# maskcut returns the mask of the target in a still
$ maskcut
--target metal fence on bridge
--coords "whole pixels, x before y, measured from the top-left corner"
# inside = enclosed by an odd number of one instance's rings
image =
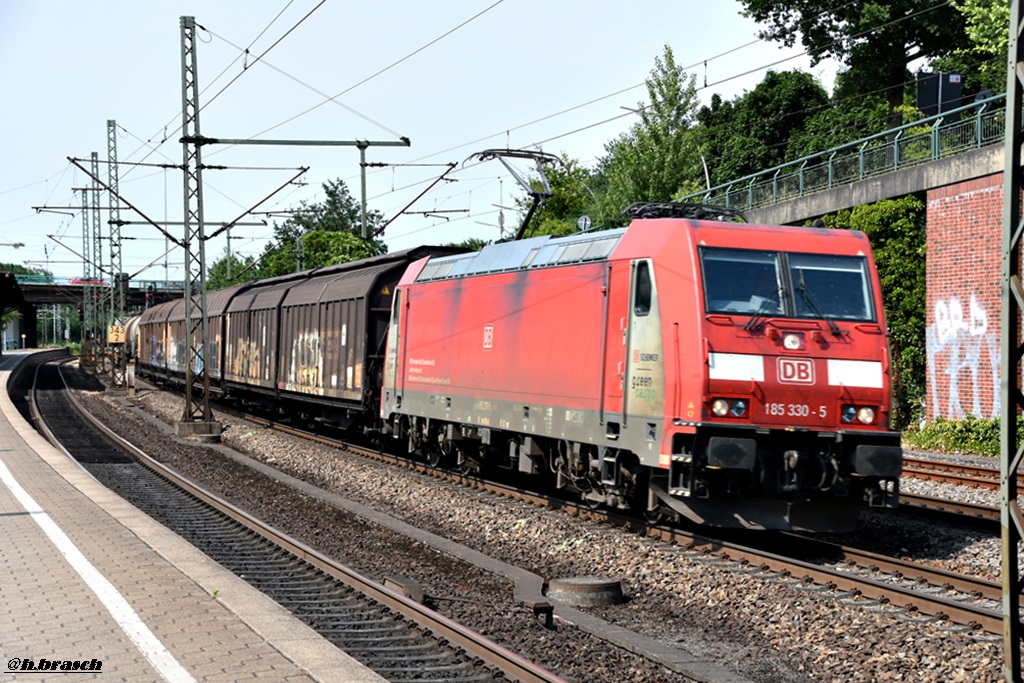
[[[886,173],[925,163],[1003,141],[1005,133],[1005,93],[972,104],[815,154],[791,161],[700,192],[684,196],[678,201],[706,203],[741,210],[753,210]],[[955,114],[959,114],[959,120],[948,121]]]
[[[108,287],[112,284],[107,280],[87,279],[79,277],[69,277],[38,274],[15,274],[15,279],[19,284],[30,285],[47,285],[76,286],[89,285],[99,287]],[[175,293],[181,293],[184,289],[183,283],[179,281],[137,280],[130,280],[129,286],[133,289],[152,291],[160,293],[170,292]]]

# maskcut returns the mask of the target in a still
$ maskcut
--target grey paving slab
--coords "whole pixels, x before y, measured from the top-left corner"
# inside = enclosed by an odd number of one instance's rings
[[[71,460],[51,446],[25,423],[7,396],[6,388],[10,367],[19,359],[6,353],[0,359],[0,464],[40,509],[29,511],[7,484],[0,484],[0,598],[9,616],[0,625],[0,681],[67,681],[66,673],[9,673],[12,661],[102,661],[101,672],[76,673],[75,681],[312,681],[380,682],[382,678],[358,664],[274,603],[100,484]],[[61,549],[39,524],[40,520],[54,526],[73,550]],[[137,623],[109,605],[110,593],[120,597]],[[92,568],[84,578],[72,565],[76,561]],[[145,630],[153,640],[138,635]]]

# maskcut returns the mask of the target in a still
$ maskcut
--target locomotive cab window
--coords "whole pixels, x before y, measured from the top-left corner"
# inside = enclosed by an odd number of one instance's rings
[[[645,260],[637,264],[635,272],[634,295],[634,311],[637,316],[644,316],[648,315],[651,309],[652,293],[652,286],[648,263]]]
[[[865,258],[857,257],[811,254],[789,254],[789,267],[793,288],[797,317],[868,321],[874,318]]]
[[[832,320],[874,321],[875,315],[867,263],[865,257],[716,248],[702,248],[700,253],[707,312],[759,316],[770,316]]]
[[[782,289],[780,282],[779,254],[775,252],[716,248],[704,248],[701,252],[707,311],[713,313],[730,313],[768,315],[782,315],[783,303],[780,296]]]

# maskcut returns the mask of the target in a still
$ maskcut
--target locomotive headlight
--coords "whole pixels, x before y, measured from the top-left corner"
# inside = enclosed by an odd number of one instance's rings
[[[729,411],[732,416],[737,417],[741,417],[745,414],[747,409],[747,405],[745,401],[741,400],[737,400],[732,403]]]
[[[843,405],[841,411],[841,422],[848,424],[858,422],[866,425],[874,423],[876,418],[876,408],[867,406]]]
[[[715,398],[711,403],[711,411],[714,416],[719,417],[729,417],[736,418],[745,417],[748,411],[748,402],[742,399],[735,399]]]
[[[804,338],[802,334],[796,333],[786,333],[782,339],[782,344],[784,349],[793,351],[804,349]]]
[[[729,402],[724,399],[716,398],[711,405],[712,413],[718,417],[724,417],[729,411],[730,407]]]

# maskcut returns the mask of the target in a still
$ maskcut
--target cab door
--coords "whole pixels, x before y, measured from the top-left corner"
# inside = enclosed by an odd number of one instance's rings
[[[664,413],[664,362],[662,330],[653,263],[647,259],[638,259],[631,263],[631,283],[627,330],[625,344],[625,363],[623,409],[623,424],[627,422],[630,416],[662,417]]]
[[[603,426],[613,422],[616,435],[622,420],[626,354],[627,328],[629,320],[630,274],[630,264],[622,262],[608,262],[605,277],[605,308],[603,316],[604,324],[602,381],[603,386],[600,413],[600,421]]]

